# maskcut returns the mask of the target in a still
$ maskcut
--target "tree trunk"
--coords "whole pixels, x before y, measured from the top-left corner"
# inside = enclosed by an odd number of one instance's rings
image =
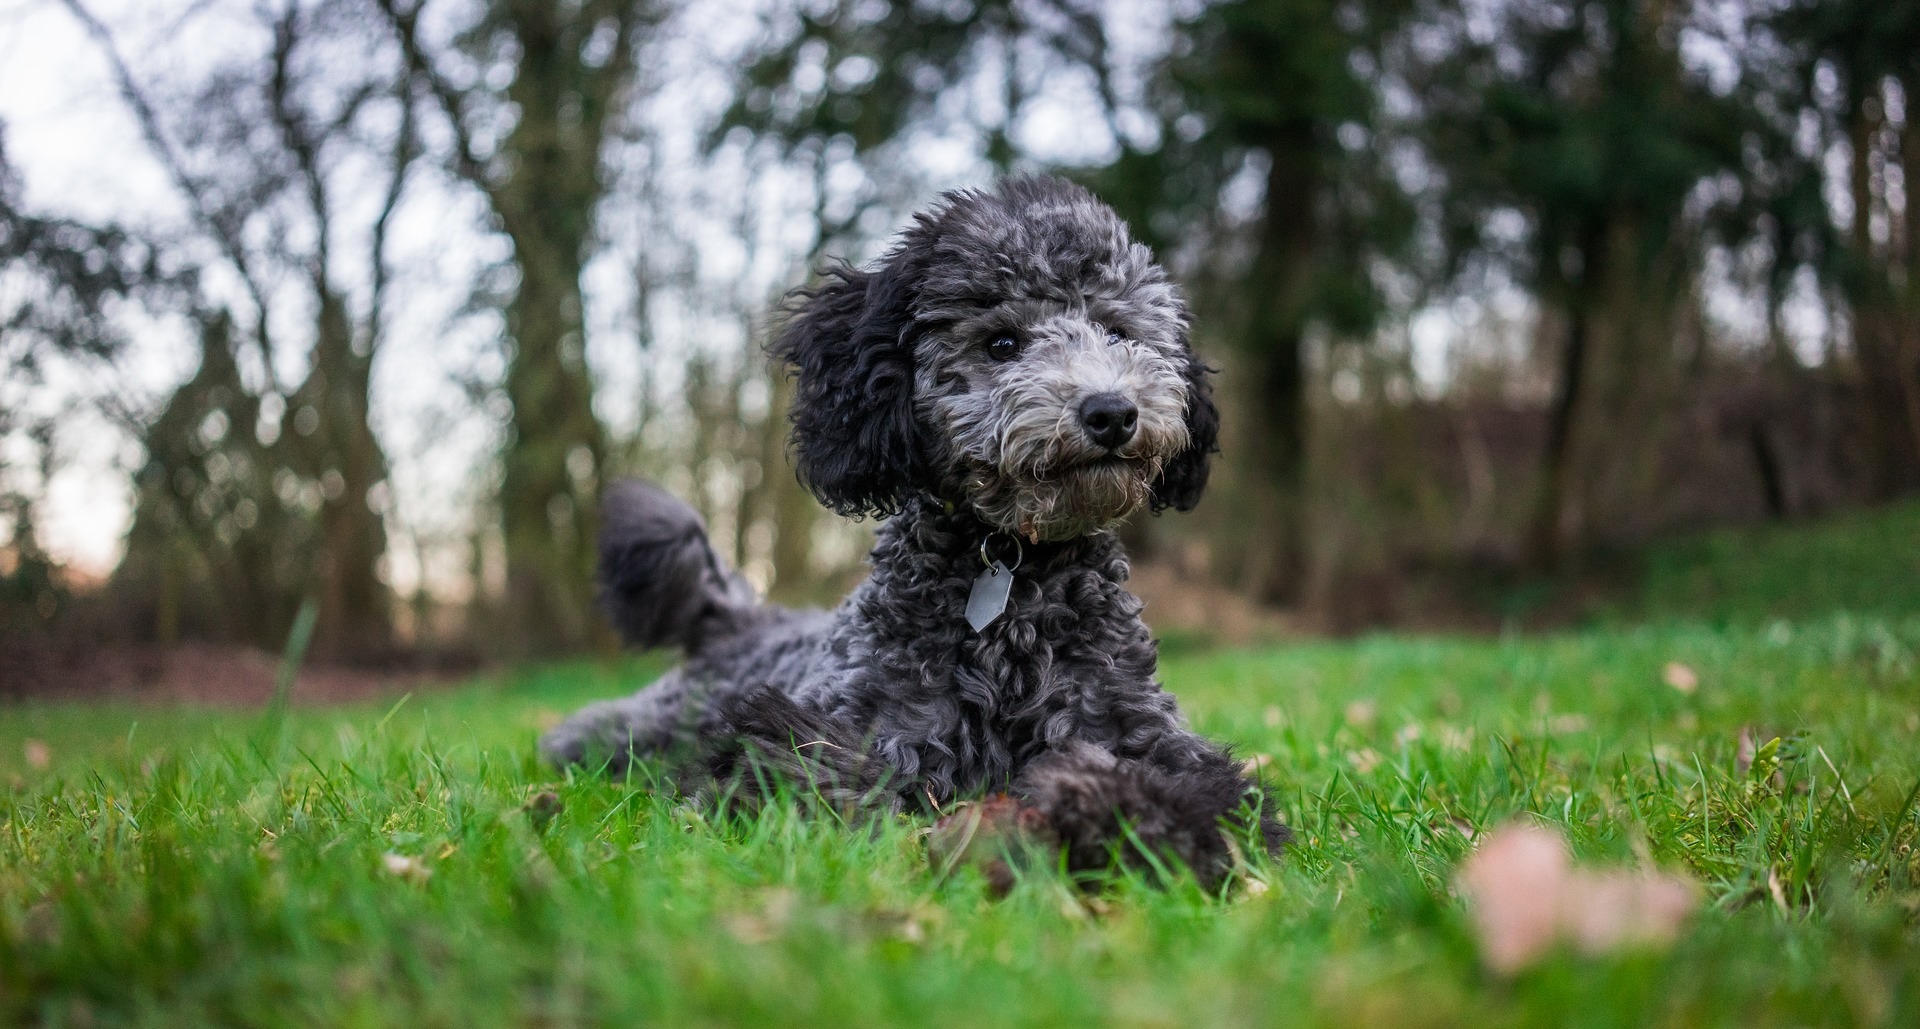
[[[295,443],[307,454],[308,473],[320,483],[319,548],[314,557],[315,588],[319,606],[313,647],[315,654],[338,660],[375,658],[389,652],[392,645],[389,591],[378,575],[379,560],[386,550],[384,515],[374,509],[374,489],[387,477],[384,456],[369,423],[371,355],[357,352],[344,298],[322,284],[319,290],[320,308],[312,371],[287,408],[289,426],[297,432],[303,425],[301,411],[310,407],[318,416],[312,436]]]
[[[600,161],[606,118],[631,78],[630,35],[636,16],[634,8],[591,3],[579,11],[537,0],[508,0],[499,7],[520,47],[515,78],[505,93],[518,118],[501,147],[509,173],[503,181],[484,186],[512,241],[520,280],[506,313],[511,346],[505,388],[513,415],[502,457],[501,509],[507,568],[500,643],[510,656],[523,657],[577,650],[597,634],[592,609],[592,578],[599,489],[606,449],[603,427],[592,410],[592,384],[585,358],[585,329],[580,275],[590,246],[595,209],[605,189]],[[602,67],[588,66],[583,55],[588,37],[601,28],[603,16],[617,27],[612,55]]]
[[[1872,490],[1876,499],[1889,500],[1920,489],[1920,353],[1912,322],[1915,312],[1902,293],[1911,294],[1911,282],[1906,291],[1895,288],[1891,253],[1876,253],[1870,230],[1870,218],[1874,200],[1869,160],[1872,143],[1880,128],[1880,118],[1870,115],[1865,94],[1854,99],[1848,130],[1852,151],[1849,180],[1854,206],[1849,236],[1851,247],[1849,275],[1855,346],[1862,382],[1868,428],[1868,454],[1872,475]]]
[[[1303,345],[1314,260],[1321,238],[1313,200],[1320,194],[1320,176],[1312,157],[1312,125],[1298,122],[1278,129],[1267,149],[1271,157],[1265,211],[1248,286],[1251,306],[1242,344],[1253,374],[1247,378],[1254,391],[1241,411],[1251,422],[1239,436],[1250,444],[1253,479],[1246,493],[1249,539],[1244,583],[1257,598],[1276,603],[1294,602],[1301,598],[1305,564],[1306,516],[1303,494],[1308,423]]]
[[[1539,502],[1528,546],[1528,562],[1537,571],[1557,570],[1563,560],[1573,532],[1574,512],[1569,510],[1572,488],[1575,426],[1581,418],[1585,404],[1584,380],[1589,348],[1591,315],[1584,302],[1576,301],[1568,306],[1566,336],[1549,411],[1547,437],[1542,455]]]
[[[523,275],[506,320],[513,347],[504,387],[513,412],[504,454],[500,502],[507,566],[502,643],[514,657],[573,650],[586,643],[591,631],[591,587],[597,519],[597,479],[605,457],[602,430],[591,408],[591,384],[585,365],[578,264],[550,252],[543,260],[530,256],[527,236],[515,235]]]

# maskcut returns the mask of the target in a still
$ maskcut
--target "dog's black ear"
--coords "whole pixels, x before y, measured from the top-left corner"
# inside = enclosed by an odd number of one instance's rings
[[[1166,462],[1158,479],[1153,483],[1151,505],[1156,512],[1169,507],[1182,511],[1191,510],[1199,501],[1209,477],[1211,455],[1218,452],[1219,413],[1213,397],[1210,379],[1212,371],[1189,348],[1184,371],[1188,387],[1186,422],[1189,435],[1189,446]]]
[[[797,469],[802,482],[829,508],[845,516],[892,514],[926,478],[927,460],[913,409],[914,365],[911,306],[917,269],[903,256],[871,273],[840,265],[825,270],[825,282],[789,296],[790,318],[768,347],[773,357],[785,363],[796,382],[791,418]]]

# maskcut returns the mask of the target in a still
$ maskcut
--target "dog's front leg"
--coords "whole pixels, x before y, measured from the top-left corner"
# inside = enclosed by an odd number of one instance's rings
[[[1190,869],[1205,887],[1213,887],[1233,865],[1233,850],[1227,833],[1252,800],[1261,842],[1274,854],[1291,838],[1288,830],[1265,812],[1257,784],[1248,780],[1228,755],[1194,736],[1197,746],[1180,748],[1178,763],[1120,757],[1094,745],[1078,741],[1062,745],[1034,760],[1013,785],[1020,802],[1042,815],[1046,829],[1063,847],[1071,871],[1105,868],[1115,862],[1153,864],[1170,858]]]

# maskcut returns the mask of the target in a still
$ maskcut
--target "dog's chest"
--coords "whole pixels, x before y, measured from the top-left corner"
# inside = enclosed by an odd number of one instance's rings
[[[1056,741],[1055,736],[1099,736],[1108,695],[1151,689],[1155,650],[1140,616],[1141,603],[1124,587],[1124,561],[1014,572],[1003,611],[977,631],[965,617],[973,579],[950,567],[939,574],[892,576],[862,604],[873,649],[869,656],[880,672],[881,702],[895,717],[924,719],[931,746],[958,752],[1007,753],[1017,760],[1024,751]]]

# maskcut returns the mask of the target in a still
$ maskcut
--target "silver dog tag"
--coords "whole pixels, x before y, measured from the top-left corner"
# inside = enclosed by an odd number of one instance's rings
[[[975,579],[971,587],[966,608],[966,617],[971,627],[977,632],[982,631],[1004,613],[1008,601],[1014,574],[1001,562],[996,559]]]

